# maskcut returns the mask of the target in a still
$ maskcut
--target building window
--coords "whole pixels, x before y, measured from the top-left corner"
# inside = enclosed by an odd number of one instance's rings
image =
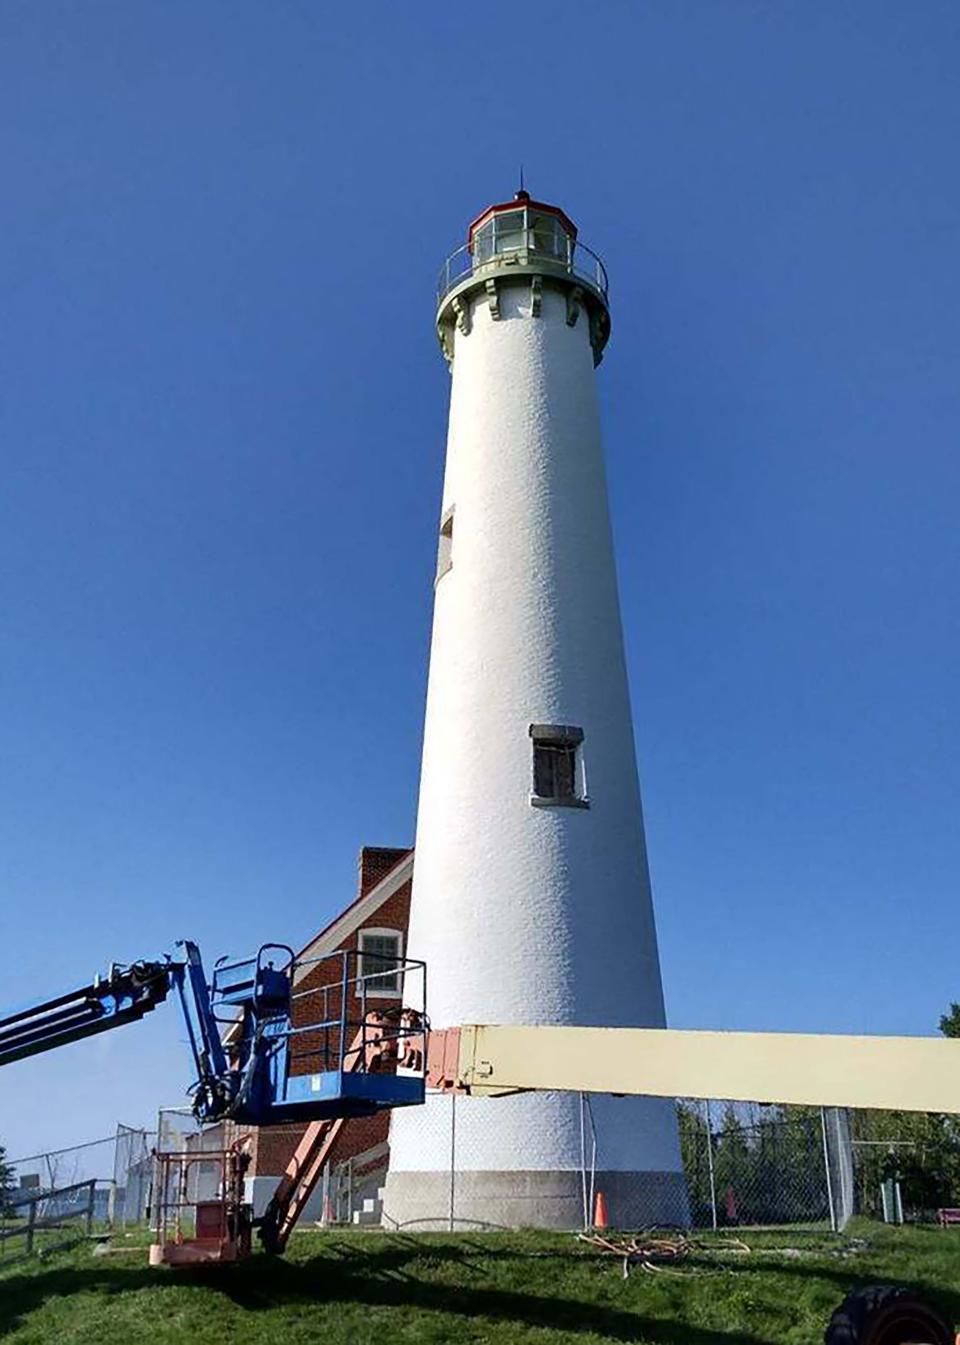
[[[452,505],[444,514],[441,523],[439,536],[436,581],[442,578],[452,567],[452,554],[454,519],[454,509]]]
[[[589,804],[586,794],[582,747],[584,735],[581,728],[568,725],[531,724],[529,729],[533,751],[533,790],[529,799],[533,806],[559,806],[586,808]]]
[[[395,997],[400,995],[402,990],[402,975],[400,965],[402,950],[402,934],[397,930],[368,928],[359,930],[358,941],[359,959],[357,989],[357,995],[385,997]]]

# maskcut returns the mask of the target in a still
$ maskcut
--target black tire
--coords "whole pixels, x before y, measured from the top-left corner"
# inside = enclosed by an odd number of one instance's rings
[[[832,1316],[825,1335],[825,1345],[955,1345],[955,1332],[938,1310],[908,1289],[896,1286],[872,1286],[849,1294]]]

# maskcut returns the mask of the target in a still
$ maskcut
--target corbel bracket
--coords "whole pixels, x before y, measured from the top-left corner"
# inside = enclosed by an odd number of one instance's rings
[[[568,326],[575,326],[578,319],[583,301],[583,289],[579,286],[572,286],[567,293],[566,320]]]
[[[488,300],[491,317],[494,321],[500,319],[499,298],[497,284],[494,279],[488,278],[485,282],[485,288]]]
[[[471,328],[471,314],[469,300],[462,295],[458,295],[452,299],[451,306],[455,315],[457,328],[464,335],[469,335]]]
[[[600,313],[595,309],[589,312],[589,335],[594,357],[594,367],[598,366],[603,358],[606,334],[603,329],[603,324]]]

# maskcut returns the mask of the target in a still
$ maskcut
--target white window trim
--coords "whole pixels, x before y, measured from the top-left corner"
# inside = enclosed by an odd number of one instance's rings
[[[404,945],[403,932],[395,928],[368,926],[363,926],[357,932],[358,974],[363,976],[363,944],[365,936],[382,937],[395,937],[397,941],[397,961],[402,961],[404,954]],[[399,1000],[402,996],[402,990],[371,989],[367,988],[365,992],[367,1000],[374,999],[388,999]],[[357,980],[355,987],[356,998],[363,998],[363,981]]]

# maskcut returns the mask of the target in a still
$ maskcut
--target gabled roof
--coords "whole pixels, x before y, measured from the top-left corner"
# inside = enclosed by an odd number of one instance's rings
[[[414,852],[412,848],[366,893],[358,897],[337,916],[302,949],[297,954],[297,961],[304,959],[316,959],[334,951],[370,918],[382,904],[392,896],[413,876]],[[295,972],[294,979],[295,984],[310,971],[309,966],[300,965]]]

